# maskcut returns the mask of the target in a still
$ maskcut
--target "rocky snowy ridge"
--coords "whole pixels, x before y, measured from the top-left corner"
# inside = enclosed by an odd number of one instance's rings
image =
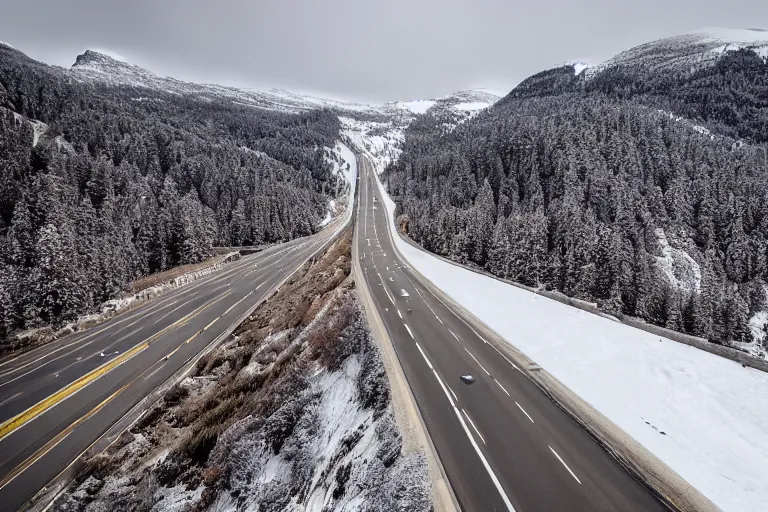
[[[760,29],[737,29],[709,28],[698,32],[679,35],[643,44],[620,53],[605,62],[586,68],[585,75],[588,79],[609,68],[621,65],[626,66],[644,67],[655,72],[674,71],[692,71],[711,65],[726,52],[743,48],[751,49],[764,58],[768,58],[768,32]]]
[[[213,100],[226,100],[253,107],[295,113],[321,108],[328,108],[338,115],[342,123],[342,138],[345,143],[369,154],[379,165],[379,171],[397,159],[404,136],[404,130],[416,117],[429,112],[443,117],[446,129],[450,130],[496,102],[500,97],[484,90],[467,90],[432,99],[418,99],[377,104],[364,104],[326,99],[277,89],[263,90],[237,88],[211,84],[198,84],[160,76],[138,66],[94,50],[87,50],[79,56],[69,72],[75,80],[106,83],[115,86],[128,86],[151,89],[164,93],[190,95]],[[138,90],[135,101],[149,101]]]

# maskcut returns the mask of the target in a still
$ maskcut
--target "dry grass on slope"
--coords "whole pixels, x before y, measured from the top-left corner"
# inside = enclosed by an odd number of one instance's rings
[[[387,379],[357,303],[350,271],[351,231],[265,302],[236,331],[232,338],[200,361],[192,375],[174,387],[106,452],[89,460],[76,479],[56,502],[54,510],[105,510],[199,510],[248,507],[255,500],[261,510],[282,510],[291,503],[306,503],[325,495],[338,505],[351,494],[374,493],[382,496],[387,510],[426,510],[430,503],[421,476],[423,462],[416,456],[400,457],[402,442],[391,417]],[[354,400],[342,403],[341,416],[322,422],[328,403],[339,404],[333,395],[338,386],[346,386]],[[259,473],[270,460],[286,467],[279,487],[277,478],[259,483]],[[344,438],[333,445],[318,429],[334,429]],[[354,483],[365,471],[365,486]],[[334,450],[331,458],[321,455],[330,447]]]

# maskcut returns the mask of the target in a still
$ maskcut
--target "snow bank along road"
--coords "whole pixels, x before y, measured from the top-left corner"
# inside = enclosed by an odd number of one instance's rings
[[[95,327],[58,340],[0,365],[0,510],[14,510],[22,506],[132,407],[230,328],[256,304],[266,297],[335,234],[330,228],[313,236],[292,241],[243,258],[206,277],[156,299],[135,310],[115,317]]]
[[[359,162],[361,169],[360,197],[355,240],[365,281],[392,341],[429,433],[459,503],[467,511],[512,511],[541,510],[627,511],[666,510],[664,506],[633,478],[578,425],[555,404],[509,360],[476,332],[455,312],[429,291],[394,251],[385,208],[375,183],[370,164],[364,159]],[[459,376],[472,374],[476,380],[471,386],[463,383]]]

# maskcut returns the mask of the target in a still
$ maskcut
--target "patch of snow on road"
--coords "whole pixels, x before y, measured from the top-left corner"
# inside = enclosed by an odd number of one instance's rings
[[[540,365],[621,428],[725,511],[768,511],[768,487],[765,483],[768,467],[768,374],[700,350],[600,317],[450,264],[407,243],[395,234],[395,244],[410,264],[465,308]],[[389,214],[390,229],[394,233],[394,202],[387,196],[379,182]]]
[[[699,293],[701,286],[701,272],[699,264],[685,251],[671,247],[662,228],[656,228],[655,232],[662,256],[655,256],[658,265],[669,281],[672,286],[684,292],[689,294],[693,292]]]

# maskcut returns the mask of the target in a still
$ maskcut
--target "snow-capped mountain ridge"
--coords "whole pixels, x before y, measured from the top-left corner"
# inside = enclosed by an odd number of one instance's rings
[[[133,64],[121,61],[98,51],[88,50],[77,58],[69,73],[78,81],[104,83],[114,86],[129,86],[149,89],[159,92],[194,96],[211,100],[222,100],[264,109],[296,113],[327,107],[338,115],[342,123],[342,138],[357,150],[368,154],[379,164],[379,171],[396,160],[405,137],[404,130],[413,120],[429,111],[435,115],[446,119],[446,126],[455,127],[496,102],[500,96],[478,89],[464,90],[437,98],[387,102],[382,104],[365,104],[335,100],[277,89],[260,90],[249,88],[238,88],[212,84],[199,84],[160,76]],[[135,101],[145,100],[144,95],[139,94]]]
[[[712,65],[726,52],[741,49],[750,49],[764,58],[768,58],[768,32],[761,29],[742,29],[708,28],[702,30],[661,39],[634,47],[622,52],[598,65],[587,69],[584,75],[589,79],[607,69],[617,66],[644,66],[655,72],[674,71],[692,71]]]
[[[422,99],[405,102],[397,101],[380,104],[365,104],[330,99],[278,89],[261,90],[252,88],[239,88],[213,84],[201,84],[183,81],[170,77],[163,77],[141,67],[115,58],[95,50],[86,50],[83,54],[79,55],[70,70],[78,81],[91,81],[110,84],[115,86],[124,85],[147,88],[170,93],[189,94],[212,99],[226,99],[260,108],[292,112],[300,112],[313,109],[324,108],[352,113],[361,112],[399,117],[423,114],[427,108],[439,103],[451,105],[470,102],[483,103],[488,107],[499,98],[491,93],[478,90],[467,90],[434,99]]]

